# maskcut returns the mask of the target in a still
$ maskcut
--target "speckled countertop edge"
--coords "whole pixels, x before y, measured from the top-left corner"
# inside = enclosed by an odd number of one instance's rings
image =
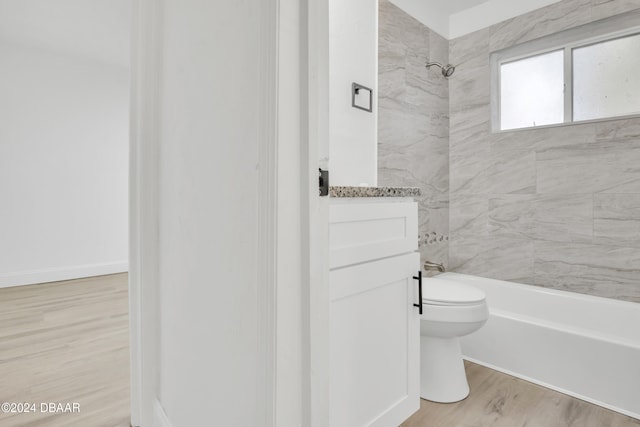
[[[337,198],[362,197],[415,197],[420,196],[420,189],[416,187],[370,187],[348,186],[329,186],[329,196]]]

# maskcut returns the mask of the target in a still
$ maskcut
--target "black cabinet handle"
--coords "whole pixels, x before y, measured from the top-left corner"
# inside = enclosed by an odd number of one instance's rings
[[[414,303],[413,306],[419,308],[419,314],[421,315],[423,314],[423,310],[422,289],[422,271],[418,271],[418,276],[413,276],[413,280],[414,279],[418,281],[419,291],[419,303],[417,304]]]

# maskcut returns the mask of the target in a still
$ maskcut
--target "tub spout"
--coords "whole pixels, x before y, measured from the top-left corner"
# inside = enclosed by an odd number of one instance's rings
[[[423,267],[425,271],[432,271],[445,272],[445,268],[443,264],[441,263],[437,263],[429,261],[425,261]]]

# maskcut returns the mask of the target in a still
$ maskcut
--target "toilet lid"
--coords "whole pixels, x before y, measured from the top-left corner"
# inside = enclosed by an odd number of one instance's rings
[[[485,293],[475,287],[461,283],[449,280],[443,280],[435,278],[424,278],[423,283],[422,298],[424,303],[438,305],[468,305],[483,302],[486,297]]]

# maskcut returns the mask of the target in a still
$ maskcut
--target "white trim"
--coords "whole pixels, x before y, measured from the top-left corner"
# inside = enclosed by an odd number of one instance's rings
[[[166,414],[160,402],[156,399],[153,406],[154,417],[153,419],[154,421],[151,427],[173,427],[173,426]],[[211,417],[215,416],[213,413]]]
[[[131,425],[153,427],[157,385],[158,361],[157,311],[158,297],[158,170],[159,166],[158,121],[160,69],[161,59],[160,40],[162,20],[161,9],[161,0],[134,0],[132,19],[132,55],[130,169],[130,331],[131,353]]]
[[[278,116],[278,69],[279,57],[278,44],[279,22],[279,0],[263,0],[261,4],[261,53],[257,69],[261,74],[259,101],[260,116],[258,161],[260,166],[257,216],[258,230],[257,263],[255,271],[257,283],[262,284],[258,287],[257,310],[259,323],[258,364],[257,372],[263,374],[258,383],[258,416],[265,427],[272,427],[276,425],[276,384],[277,378],[276,363],[277,263],[278,252],[277,239],[277,203],[278,197],[277,174],[278,132],[277,126]]]
[[[280,27],[278,31],[278,73],[277,78],[278,110],[277,190],[278,194],[277,235],[277,309],[276,405],[276,426],[308,425],[309,389],[308,320],[307,273],[305,267],[308,263],[305,235],[305,225],[308,214],[305,208],[306,200],[306,174],[308,170],[304,152],[308,142],[305,134],[306,112],[306,66],[307,36],[306,1],[280,1],[279,15]]]
[[[128,262],[120,260],[115,262],[82,265],[32,271],[24,271],[4,274],[0,274],[0,288],[46,283],[90,277],[127,272],[129,267]]]
[[[138,141],[136,137],[138,112],[137,107],[139,79],[136,75],[140,67],[138,63],[141,37],[140,11],[141,7],[139,0],[133,0],[131,8],[130,61],[131,65],[130,76],[130,127],[129,158],[129,261],[130,265],[129,274],[129,328],[130,350],[130,373],[131,397],[130,408],[131,414],[130,425],[136,427],[141,425],[141,406],[142,384],[140,313],[141,307],[140,288],[140,241],[139,230],[140,226],[139,211],[140,196],[139,192],[140,182],[138,162],[140,154]]]
[[[307,32],[302,47],[306,69],[303,75],[303,94],[302,137],[307,139],[303,145],[303,153],[301,177],[304,181],[302,188],[302,207],[303,229],[302,244],[305,262],[303,276],[309,283],[303,290],[303,308],[306,315],[302,338],[305,343],[304,351],[307,361],[303,374],[305,398],[304,417],[305,424],[314,427],[325,427],[329,425],[329,383],[330,379],[329,348],[329,197],[318,197],[318,168],[329,169],[329,0],[306,0],[303,16],[307,25]]]
[[[563,100],[564,104],[564,123],[569,123],[573,122],[573,65],[572,46],[565,46],[563,54],[563,66],[564,96]]]

